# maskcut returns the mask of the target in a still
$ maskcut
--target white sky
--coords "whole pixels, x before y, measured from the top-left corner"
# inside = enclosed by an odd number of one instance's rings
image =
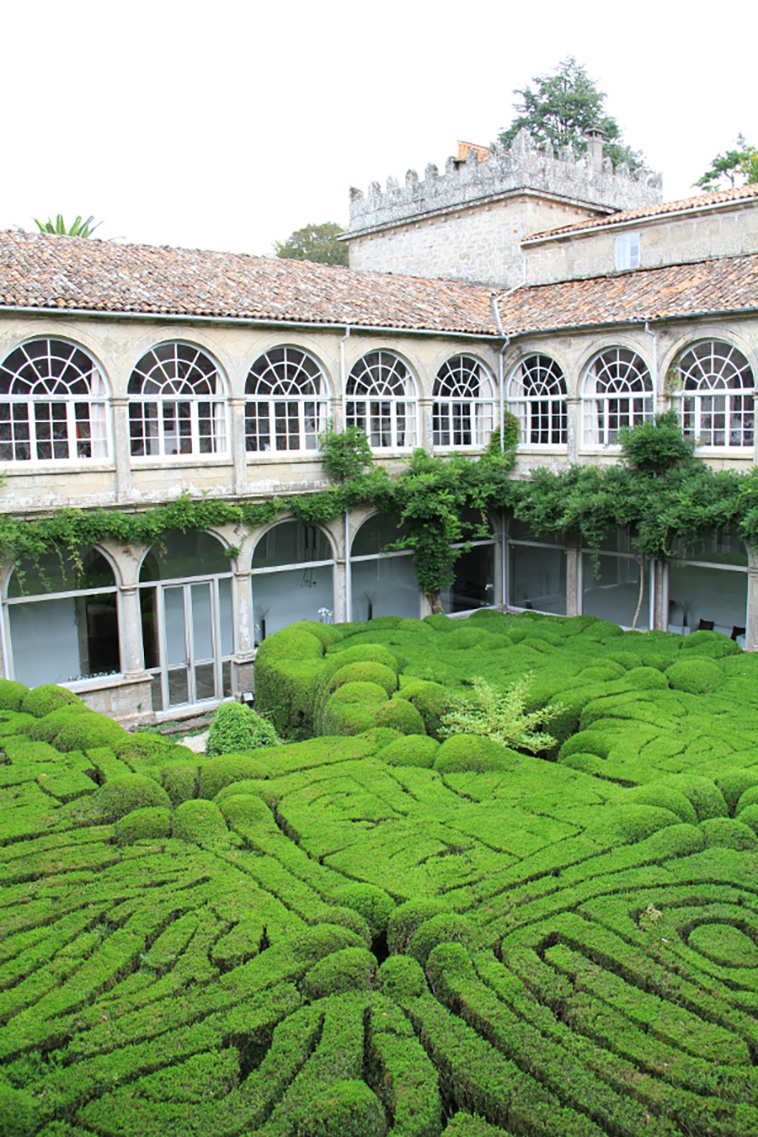
[[[7,6],[3,14],[2,89],[4,170],[0,192],[0,228],[34,228],[33,216],[92,214],[104,222],[97,235],[153,243],[270,254],[274,243],[309,222],[348,221],[348,188],[418,170],[455,152],[457,138],[488,144],[513,118],[513,91],[573,54],[607,95],[606,110],[617,119],[627,141],[664,177],[664,197],[686,196],[715,155],[734,145],[739,132],[758,145],[758,106],[752,65],[758,22],[756,0],[734,0],[722,13],[710,3],[682,5],[671,0],[540,2],[417,0],[286,2],[278,5],[189,0],[132,0],[125,4],[38,0],[35,4]]]

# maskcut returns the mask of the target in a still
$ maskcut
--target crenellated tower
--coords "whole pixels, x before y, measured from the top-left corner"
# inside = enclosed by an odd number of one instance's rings
[[[556,155],[550,143],[536,149],[526,131],[521,131],[508,151],[496,144],[487,148],[464,144],[457,158],[449,158],[442,174],[434,164],[427,165],[423,181],[413,169],[407,172],[403,186],[390,177],[383,192],[378,182],[372,182],[366,195],[354,187],[350,192],[350,224],[344,239],[349,243],[351,268],[478,282],[496,287],[512,287],[522,282],[524,273],[520,241],[529,234],[660,202],[662,198],[661,177],[641,170],[632,175],[626,165],[615,167],[603,156],[600,136],[589,137],[588,153],[577,160],[570,145]]]

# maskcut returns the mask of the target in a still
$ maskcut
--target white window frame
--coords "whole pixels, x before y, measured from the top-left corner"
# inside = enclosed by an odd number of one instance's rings
[[[316,360],[301,349],[289,346],[280,346],[269,350],[257,359],[248,373],[246,386],[245,423],[245,446],[248,454],[318,453],[319,435],[326,427],[328,402],[324,372]]]
[[[616,236],[615,243],[615,266],[617,270],[622,271],[633,270],[639,268],[641,261],[641,244],[639,232],[625,232]]]
[[[346,425],[360,428],[366,433],[372,450],[381,451],[392,450],[409,451],[415,446],[418,430],[418,405],[413,378],[407,365],[396,353],[386,350],[377,350],[365,354],[352,368],[346,386]]]
[[[543,353],[534,353],[524,358],[512,373],[509,386],[509,403],[520,422],[520,444],[524,446],[557,447],[565,449],[568,440],[567,387],[563,371],[555,360]]]
[[[584,433],[583,444],[591,448],[618,447],[618,434],[623,427],[636,425],[654,418],[654,396],[651,376],[642,358],[629,348],[615,346],[604,349],[595,356],[585,371],[582,396]]]
[[[475,449],[485,447],[493,431],[495,402],[493,384],[483,365],[472,356],[461,354],[446,360],[437,373],[433,390],[433,444],[436,449],[445,450]]]
[[[675,396],[683,431],[687,437],[693,438],[699,450],[736,450],[752,454],[755,440],[754,413],[755,380],[748,361],[741,351],[726,341],[713,339],[701,341],[686,348],[678,357],[674,371]]]
[[[194,458],[228,457],[228,426],[226,394],[219,367],[204,350],[182,341],[169,341],[153,347],[143,355],[133,370],[129,382],[129,420],[131,458],[139,462],[160,459],[183,461]]]
[[[41,337],[24,341],[11,351],[0,366],[0,462],[12,464],[75,463],[109,462],[112,453],[107,383],[101,370],[84,349],[77,344],[54,337]]]

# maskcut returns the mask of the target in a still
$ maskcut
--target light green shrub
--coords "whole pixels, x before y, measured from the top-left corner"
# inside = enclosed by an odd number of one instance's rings
[[[42,717],[35,720],[28,730],[28,737],[32,740],[53,743],[57,735],[72,716],[89,713],[83,703],[73,703],[64,705]]]
[[[431,681],[417,680],[413,680],[402,685],[392,698],[397,699],[401,698],[411,703],[419,713],[424,723],[425,731],[431,738],[439,739],[440,721],[449,703],[449,695],[447,689],[440,684]]]
[[[46,684],[32,689],[24,696],[21,708],[24,712],[32,714],[36,717],[42,717],[66,704],[81,703],[80,697],[67,689],[54,684]]]
[[[8,679],[0,679],[0,710],[20,711],[22,708],[23,701],[29,692],[29,688],[25,685]]]
[[[436,753],[440,745],[437,740],[418,734],[411,734],[395,740],[378,752],[378,757],[389,765],[411,767],[432,768]]]
[[[260,714],[241,703],[235,702],[226,702],[220,704],[216,710],[210,727],[206,747],[206,756],[210,758],[225,754],[238,753],[275,745],[281,742],[272,723]]]
[[[350,991],[371,989],[376,968],[376,959],[365,947],[349,947],[333,953],[317,962],[306,975],[303,982],[303,991],[309,999],[317,999]]]
[[[409,702],[401,698],[393,699],[379,707],[376,716],[376,722],[378,726],[390,728],[398,731],[405,735],[420,736],[425,736],[425,729],[424,722],[418,710]]]
[[[74,714],[65,721],[56,734],[54,742],[55,748],[63,753],[77,750],[85,750],[115,745],[126,736],[126,731],[122,726],[104,715],[93,712],[82,714]]]
[[[625,678],[630,685],[638,689],[667,688],[669,685],[666,677],[661,671],[656,668],[643,666],[632,669],[627,672]]]
[[[375,981],[378,989],[389,998],[399,1001],[408,998],[418,997],[427,991],[427,982],[422,968],[418,961],[406,955],[395,954],[390,956],[382,963],[377,972]]]
[[[229,843],[229,831],[222,812],[215,803],[201,799],[195,799],[183,803],[176,808],[173,819],[173,837],[208,848]]]
[[[345,665],[335,672],[329,681],[328,688],[330,692],[349,682],[356,681],[376,683],[383,687],[388,695],[397,689],[397,676],[395,672],[385,665],[374,661],[357,661]]]
[[[758,848],[758,838],[750,826],[746,824],[740,819],[721,817],[715,817],[703,821],[700,827],[704,834],[706,846],[724,847],[741,851],[753,851]]]
[[[171,836],[172,820],[171,810],[164,807],[144,807],[132,811],[115,822],[114,830],[117,842],[121,845],[131,845],[141,839],[159,839]]]
[[[448,738],[457,734],[477,735],[531,753],[537,753],[551,749],[556,745],[556,739],[543,729],[558,709],[548,706],[529,711],[526,707],[530,676],[526,676],[504,690],[499,690],[479,677],[472,678],[472,694],[459,696],[442,716],[440,734]]]
[[[376,938],[386,931],[389,919],[395,907],[394,899],[383,889],[375,885],[359,882],[342,885],[332,891],[330,899],[340,906],[351,908],[366,920],[371,931],[372,938]]]
[[[134,774],[110,779],[82,804],[81,809],[86,817],[95,822],[115,822],[135,810],[150,807],[170,808],[171,803],[167,792],[153,779],[143,775]]]
[[[188,753],[187,748],[182,748],[177,755],[177,748],[171,740],[159,734],[143,731],[130,734],[113,745],[113,749],[116,756],[128,762],[145,763],[155,761],[169,761]]]
[[[664,674],[672,688],[696,694],[701,694],[716,690],[725,683],[725,676],[721,667],[714,660],[697,656],[691,658],[681,659],[666,668]]]
[[[445,740],[439,747],[434,758],[433,768],[441,774],[463,772],[485,773],[490,771],[511,769],[518,756],[514,751],[491,739],[463,734],[459,734]]]

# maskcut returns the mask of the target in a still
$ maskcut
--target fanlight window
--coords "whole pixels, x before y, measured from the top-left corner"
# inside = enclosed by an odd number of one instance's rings
[[[743,353],[724,341],[708,341],[693,346],[682,354],[675,367],[675,383],[681,402],[681,414],[684,433],[695,439],[698,446],[728,447],[752,447],[754,440],[754,415],[753,404],[755,381],[749,364]]]
[[[414,447],[416,440],[417,407],[411,375],[406,365],[399,357],[388,351],[373,351],[362,357],[353,367],[347,381],[346,423],[365,431],[373,449],[398,449]]]
[[[128,386],[130,426],[131,454],[135,456],[188,456],[222,454],[227,451],[226,408],[222,381],[216,363],[203,351],[189,344],[170,342],[158,346],[144,355],[132,372]]]
[[[325,427],[327,406],[324,376],[317,362],[301,350],[290,347],[280,347],[266,353],[255,362],[248,375],[246,386],[245,431],[247,452],[290,451],[315,451],[318,447],[318,434]]]
[[[107,419],[107,392],[104,378],[97,366],[81,348],[64,341],[50,338],[29,341],[12,350],[0,367],[0,460],[8,462],[26,461],[107,459],[109,454]]]
[[[482,365],[475,358],[465,355],[458,355],[446,361],[438,372],[434,385],[433,432],[434,445],[439,448],[480,447],[485,445],[492,431],[494,406],[492,385]]]
[[[585,374],[584,395],[584,439],[588,445],[616,445],[621,428],[637,425],[654,416],[654,403],[651,377],[641,357],[628,349],[616,347],[604,351],[593,360]]]
[[[547,355],[535,354],[524,359],[513,374],[510,387],[510,404],[520,423],[521,443],[528,445],[567,445],[567,410],[566,403],[567,391],[565,378],[559,365]]]

